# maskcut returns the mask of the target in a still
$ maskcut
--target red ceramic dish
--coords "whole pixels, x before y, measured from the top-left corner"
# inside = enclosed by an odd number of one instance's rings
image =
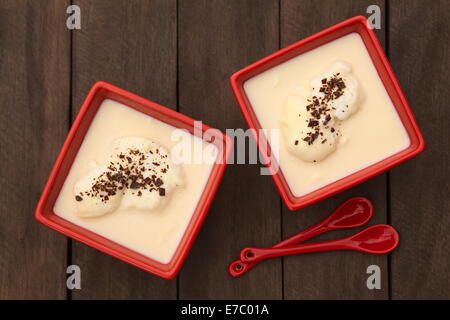
[[[207,141],[216,145],[219,151],[219,160],[213,166],[210,176],[200,199],[179,245],[171,261],[167,264],[163,264],[116,243],[93,232],[85,229],[58,216],[54,212],[53,207],[77,153],[92,121],[103,100],[108,99],[114,100],[175,127],[185,129],[194,134],[194,120],[177,112],[145,99],[105,82],[97,82],[91,89],[78,114],[60,152],[38,204],[35,214],[36,219],[45,225],[70,237],[117,258],[163,278],[170,279],[176,276],[184,261],[202,224],[213,199],[225,169],[228,157],[232,148],[232,142],[230,138],[218,130],[213,129],[203,124],[201,134],[206,136],[205,131],[208,130]]]
[[[358,184],[399,164],[422,152],[425,147],[425,142],[402,90],[380,45],[372,29],[368,26],[367,19],[363,16],[357,16],[342,22],[280,50],[248,66],[232,75],[230,83],[239,105],[249,126],[252,130],[253,135],[272,175],[274,181],[285,203],[290,210],[296,210],[321,200]],[[270,157],[270,147],[264,135],[259,135],[260,124],[244,90],[245,81],[292,58],[353,32],[359,33],[366,47],[380,77],[392,101],[409,136],[411,143],[408,148],[379,162],[372,165],[301,197],[294,196],[287,183],[281,169],[275,170],[279,165],[274,165],[276,160]]]

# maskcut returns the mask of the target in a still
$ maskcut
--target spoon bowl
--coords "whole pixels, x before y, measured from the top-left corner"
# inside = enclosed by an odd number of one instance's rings
[[[326,219],[324,221],[330,228],[335,229],[339,229],[350,228],[363,225],[369,221],[373,214],[373,206],[370,200],[364,197],[355,197],[348,200],[342,204]]]
[[[350,237],[354,248],[360,251],[375,254],[382,254],[387,253],[393,250],[398,244],[399,240],[399,236],[396,230],[390,226],[382,225],[375,225],[364,230]]]

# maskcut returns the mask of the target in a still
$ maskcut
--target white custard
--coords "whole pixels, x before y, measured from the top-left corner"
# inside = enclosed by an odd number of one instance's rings
[[[407,133],[389,97],[361,38],[357,33],[352,33],[291,59],[244,82],[244,89],[262,127],[269,130],[280,130],[284,132],[281,136],[277,158],[281,170],[294,196],[302,196],[373,164],[407,148],[410,143]],[[327,140],[324,144],[307,144],[289,131],[295,129],[297,133],[307,130],[306,121],[301,123],[301,106],[312,96],[316,95],[320,97],[321,93],[318,89],[323,78],[328,77],[337,72],[341,72],[348,88],[347,93],[334,101],[334,133],[325,130],[319,141]],[[273,135],[267,137],[270,144]]]
[[[176,128],[112,100],[104,100],[90,126],[54,206],[54,210],[57,215],[78,225],[162,263],[168,263],[175,252],[195,209],[212,170],[213,164],[209,161],[187,161],[174,165],[168,156],[172,148],[181,144],[194,155],[194,149],[201,145],[203,150],[218,151],[216,147],[190,134],[184,135],[183,139],[172,140],[172,134]],[[91,190],[93,180],[103,172],[107,173],[112,162],[115,166],[128,164],[128,156],[132,157],[131,151],[141,150],[142,154],[136,154],[137,159],[129,159],[132,165],[142,157],[143,179],[154,176],[154,181],[161,177],[161,182],[146,189],[132,188],[130,183],[121,192],[109,193],[107,202],[95,194],[94,198],[86,196],[86,191]],[[75,196],[79,196],[82,191],[82,201],[77,201]],[[152,162],[159,162],[156,166]]]

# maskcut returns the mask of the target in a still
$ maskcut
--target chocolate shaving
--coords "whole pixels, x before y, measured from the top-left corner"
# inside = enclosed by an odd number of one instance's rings
[[[320,122],[324,125],[326,130],[335,131],[334,127],[333,129],[326,125],[332,120],[331,111],[328,106],[328,102],[337,99],[343,95],[346,87],[344,80],[340,76],[339,78],[340,72],[330,77],[321,79],[321,86],[319,90],[323,95],[323,97],[314,96],[310,99],[306,99],[309,103],[306,107],[306,109],[309,113],[310,118],[306,120],[308,128],[312,131],[306,132],[306,136],[302,137],[302,140],[307,142],[309,145],[313,144],[319,135],[324,136]],[[321,142],[326,143],[326,139]],[[333,106],[331,109],[336,110]]]
[[[107,168],[107,171],[103,173],[94,180],[94,183],[89,191],[84,193],[86,196],[93,197],[99,196],[103,202],[109,201],[111,196],[115,195],[126,188],[137,190],[137,195],[142,197],[142,190],[156,191],[164,197],[166,189],[161,187],[164,183],[162,174],[167,173],[169,166],[162,159],[167,158],[167,155],[160,154],[159,149],[156,149],[156,154],[152,158],[161,161],[152,161],[151,164],[144,162],[148,159],[148,155],[136,149],[129,149],[125,154],[121,153],[116,162],[110,162]],[[75,196],[76,201],[82,201],[82,192]],[[165,169],[156,169],[164,164]],[[151,173],[151,175],[144,176],[143,173]],[[154,153],[150,149],[150,154]]]

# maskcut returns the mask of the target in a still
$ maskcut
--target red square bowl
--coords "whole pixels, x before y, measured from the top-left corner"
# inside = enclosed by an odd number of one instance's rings
[[[156,275],[168,279],[175,277],[182,265],[204,220],[224,172],[226,165],[226,161],[231,151],[232,143],[231,139],[220,131],[202,124],[201,130],[194,130],[194,120],[184,115],[138,96],[105,82],[97,82],[91,89],[78,114],[60,152],[38,204],[34,215],[38,221],[51,228],[101,251]],[[185,129],[193,134],[200,135],[209,142],[215,144],[219,151],[217,160],[214,164],[209,177],[199,201],[181,240],[171,260],[167,265],[161,263],[70,222],[56,215],[53,209],[54,205],[74,160],[93,119],[101,104],[104,99],[114,100],[175,127]]]
[[[290,210],[296,210],[321,200],[358,184],[381,173],[418,154],[424,150],[425,146],[424,140],[405,97],[386,57],[373,31],[368,25],[367,19],[363,16],[356,16],[331,27],[280,50],[248,66],[232,75],[230,79],[230,83],[239,105],[256,141],[274,181],[285,203]],[[385,88],[390,97],[409,136],[411,142],[408,148],[383,160],[305,195],[298,197],[294,196],[287,183],[281,168],[277,171],[278,165],[275,158],[271,156],[270,144],[264,134],[259,134],[262,128],[244,90],[245,81],[261,73],[286,61],[341,37],[355,32],[360,35],[366,47]]]

